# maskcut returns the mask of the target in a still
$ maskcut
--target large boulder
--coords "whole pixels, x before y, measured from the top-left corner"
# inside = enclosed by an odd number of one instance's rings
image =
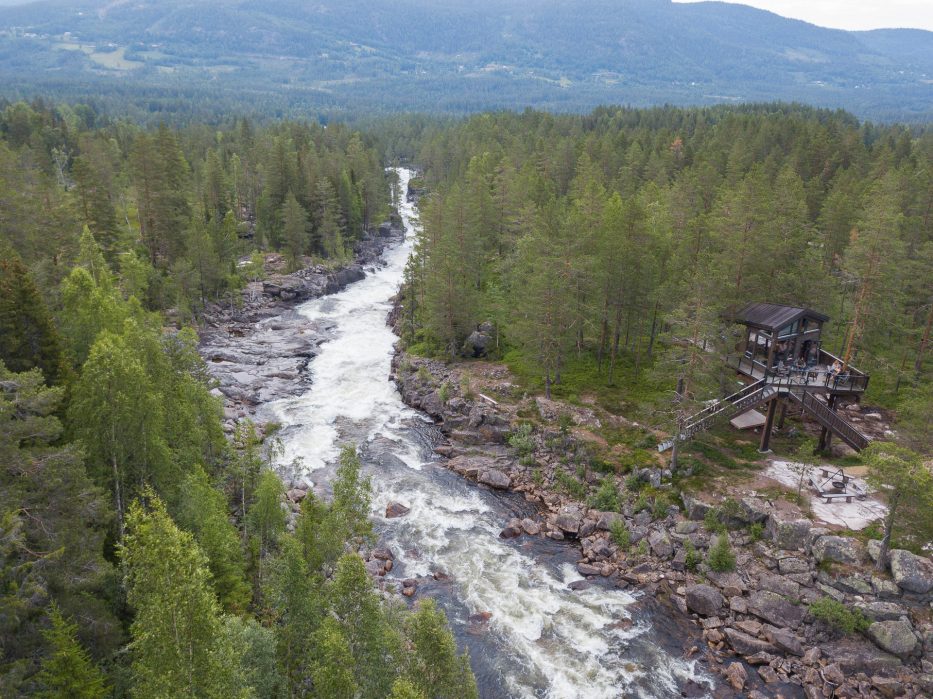
[[[866,547],[859,541],[853,538],[830,535],[825,535],[817,538],[811,546],[811,553],[818,562],[832,562],[850,565],[859,565],[867,559]]]
[[[789,602],[781,596],[775,593],[767,591],[757,591],[750,596],[747,603],[749,612],[779,627],[786,626],[793,628],[799,627],[805,616],[804,609]]]
[[[557,516],[555,523],[564,533],[576,534],[579,532],[582,521],[582,517],[578,510],[566,509]]]
[[[933,562],[929,558],[918,556],[908,551],[895,549],[889,552],[889,559],[893,578],[899,587],[906,591],[919,594],[925,594],[933,590]]]
[[[478,477],[477,481],[496,489],[508,489],[511,484],[511,479],[508,475],[501,471],[496,469],[489,469],[481,472]]]
[[[686,589],[686,602],[688,609],[704,616],[714,616],[718,614],[722,608],[724,601],[722,594],[715,588],[709,585],[704,584],[692,585]]]
[[[709,510],[713,509],[713,505],[709,504],[698,499],[695,495],[687,494],[682,494],[686,517],[691,520],[703,520],[706,514]]]
[[[906,621],[896,620],[889,620],[876,622],[870,625],[867,632],[868,637],[881,649],[905,660],[916,652],[919,644],[919,640],[910,623]]]
[[[666,532],[656,531],[651,531],[648,536],[648,542],[653,553],[660,558],[670,558],[673,554],[673,547],[670,539]]]
[[[788,550],[800,550],[805,548],[812,526],[810,520],[793,518],[783,514],[775,512],[770,515],[767,521],[766,532],[776,546],[781,549]]]
[[[753,655],[759,653],[777,654],[777,650],[775,646],[765,641],[732,628],[725,628],[724,633],[731,647],[738,653],[745,656]]]
[[[493,339],[490,335],[475,329],[465,340],[462,350],[462,354],[467,357],[476,358],[484,357],[487,355],[489,348],[493,343]]]

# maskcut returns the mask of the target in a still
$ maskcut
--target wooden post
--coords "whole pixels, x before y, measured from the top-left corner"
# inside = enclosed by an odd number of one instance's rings
[[[769,451],[769,446],[770,438],[776,412],[778,400],[773,398],[769,401],[766,422],[762,430],[760,446],[759,452],[765,453]]]
[[[771,336],[767,361],[766,366],[767,371],[770,371],[772,369],[774,356],[776,347],[776,331],[772,331]]]
[[[782,398],[781,403],[781,410],[780,415],[778,421],[778,430],[783,429],[787,410],[787,400]]]

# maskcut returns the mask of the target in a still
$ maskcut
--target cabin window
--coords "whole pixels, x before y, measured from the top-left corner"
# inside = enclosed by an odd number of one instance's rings
[[[792,336],[797,334],[799,329],[799,321],[795,321],[782,328],[778,331],[778,335],[779,339]]]

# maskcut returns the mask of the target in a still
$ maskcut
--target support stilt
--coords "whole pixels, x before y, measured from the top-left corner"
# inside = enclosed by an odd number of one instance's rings
[[[773,399],[769,401],[766,422],[764,426],[763,425],[759,452],[763,453],[768,452],[771,434],[774,423],[777,407],[778,399]]]

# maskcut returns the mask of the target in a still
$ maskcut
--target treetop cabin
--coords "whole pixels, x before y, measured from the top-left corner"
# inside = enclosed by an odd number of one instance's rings
[[[724,419],[732,419],[759,406],[767,405],[767,414],[761,436],[760,451],[767,451],[778,407],[782,407],[777,425],[782,427],[788,403],[792,403],[823,426],[818,449],[827,450],[834,434],[856,450],[864,449],[870,440],[834,410],[840,395],[858,401],[867,388],[870,377],[821,347],[821,331],[829,317],[812,309],[768,303],[750,303],[738,311],[725,317],[745,327],[744,337],[735,345],[736,352],[726,357],[726,364],[748,383],[740,390],[720,400],[713,401],[701,411],[685,420],[675,436],[659,445],[659,451],[663,451]]]
[[[847,361],[824,350],[821,345],[822,327],[830,318],[811,309],[766,303],[750,303],[730,317],[736,323],[746,326],[744,339],[736,347],[737,353],[727,357],[727,364],[740,374],[756,381],[764,378],[772,385],[797,387],[820,393],[853,395],[857,400],[868,387],[869,376],[850,365]]]

